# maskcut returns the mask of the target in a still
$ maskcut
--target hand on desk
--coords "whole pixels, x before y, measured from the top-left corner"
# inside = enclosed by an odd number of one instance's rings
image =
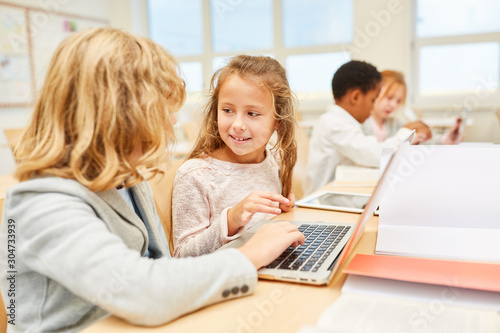
[[[274,260],[290,245],[295,246],[304,244],[305,238],[295,225],[285,221],[278,221],[280,222],[266,224],[261,227],[244,246],[238,249],[252,262],[257,269],[267,265]]]
[[[416,130],[416,134],[413,140],[412,144],[419,144],[424,142],[432,138],[432,133],[430,129],[426,124],[421,121],[415,121],[407,124],[403,127]]]
[[[282,209],[287,211],[294,205],[290,206],[290,200],[279,194],[263,191],[255,191],[248,196],[233,207],[227,211],[228,235],[229,236],[235,235],[238,230],[249,222],[255,213],[280,214]]]

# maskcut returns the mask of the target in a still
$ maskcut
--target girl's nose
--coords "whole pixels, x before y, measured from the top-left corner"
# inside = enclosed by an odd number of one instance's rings
[[[391,101],[390,105],[394,108],[397,108],[398,106],[398,102],[395,100],[391,100]]]
[[[244,119],[244,117],[240,115],[237,115],[233,123],[233,127],[235,130],[239,130],[242,131],[246,129],[246,125]]]

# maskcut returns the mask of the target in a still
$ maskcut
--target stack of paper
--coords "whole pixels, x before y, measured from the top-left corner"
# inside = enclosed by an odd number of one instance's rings
[[[500,309],[500,264],[461,262],[385,256],[362,255],[358,254],[343,271],[350,274],[342,289],[342,294],[338,300],[323,312],[316,326],[302,328],[299,333],[344,332],[484,332],[500,332],[500,323],[498,314]]]

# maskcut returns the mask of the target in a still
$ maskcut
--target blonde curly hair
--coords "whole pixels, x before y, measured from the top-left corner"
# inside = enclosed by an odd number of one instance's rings
[[[179,76],[179,69],[172,56],[151,40],[109,28],[99,28],[83,31],[70,36],[59,45],[53,57],[31,119],[14,154],[18,162],[16,177],[21,181],[43,175],[52,175],[76,180],[93,191],[103,191],[117,186],[125,182],[127,187],[141,182],[144,178],[137,169],[138,165],[150,168],[152,176],[158,172],[157,166],[164,157],[169,142],[175,138],[170,116],[183,104],[185,97],[185,83]],[[139,148],[141,153],[139,158],[132,156]]]

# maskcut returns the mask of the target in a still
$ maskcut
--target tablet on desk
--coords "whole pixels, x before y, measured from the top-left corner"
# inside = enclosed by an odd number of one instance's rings
[[[332,210],[349,212],[358,213],[362,213],[365,206],[368,202],[372,194],[365,194],[351,193],[332,191],[323,191],[304,198],[296,202],[296,205],[300,207],[314,208]]]

